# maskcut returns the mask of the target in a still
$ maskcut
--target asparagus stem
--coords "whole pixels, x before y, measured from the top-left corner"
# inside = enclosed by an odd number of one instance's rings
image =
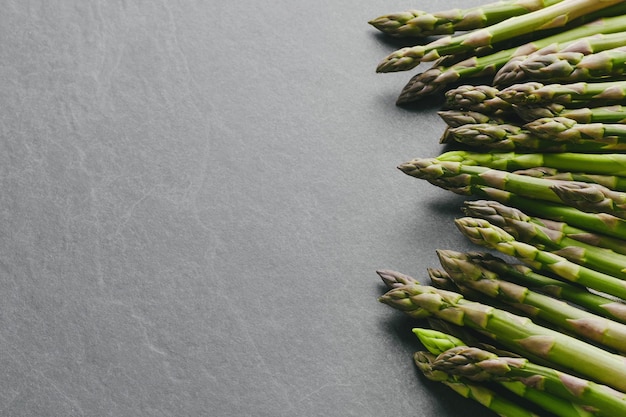
[[[538,62],[535,60],[546,60],[545,56],[550,56],[549,60],[555,58],[554,55],[563,53],[568,54],[572,53],[578,54],[582,57],[607,50],[624,46],[626,34],[625,29],[619,29],[612,31],[604,31],[588,36],[583,37],[578,40],[559,44],[553,43],[525,56],[515,56],[500,69],[493,78],[493,85],[504,86],[514,84],[528,79],[529,75],[523,70],[530,62]]]
[[[626,68],[626,48],[621,47],[590,54],[586,54],[578,52],[561,52],[552,54],[532,56],[521,62],[519,66],[529,80],[550,80],[550,82],[566,82],[594,80],[621,76]]]
[[[623,0],[603,0],[599,1],[587,0],[564,0],[553,5],[519,16],[515,16],[490,26],[457,36],[447,36],[425,45],[419,45],[402,49],[393,53],[384,59],[377,67],[377,72],[387,72],[407,70],[413,68],[422,61],[434,60],[444,56],[495,44],[521,35],[547,29],[562,27],[573,20],[587,14],[619,4]]]
[[[595,382],[560,372],[550,368],[535,364],[523,358],[513,358],[501,357],[486,351],[472,347],[455,347],[436,357],[432,364],[433,370],[461,376],[475,381],[498,380],[520,381],[530,386],[538,388],[569,401],[579,404],[599,416],[612,417],[626,414],[626,407],[625,394]]]
[[[433,381],[440,382],[447,386],[457,393],[466,398],[473,400],[477,402],[501,416],[508,417],[541,417],[518,404],[515,403],[480,384],[450,375],[442,371],[434,370],[431,366],[436,357],[428,352],[417,352],[414,356],[414,361],[418,369],[423,373],[425,377]]]
[[[521,119],[527,122],[531,122],[538,119],[546,118],[563,117],[581,123],[622,123],[626,122],[626,107],[620,105],[591,107],[586,107],[571,109],[557,103],[553,103],[543,106],[513,106],[514,110]]]
[[[512,171],[540,167],[548,167],[563,171],[582,172],[593,174],[622,176],[626,177],[626,154],[592,154],[570,153],[515,153],[511,152],[503,153],[480,153],[465,151],[449,151],[438,156],[437,160],[444,161],[459,162],[465,165],[478,165],[500,170]]]
[[[526,315],[543,320],[567,331],[620,352],[626,353],[626,325],[586,311],[554,298],[531,290],[527,287],[501,279],[497,274],[471,261],[471,257],[459,252],[448,250],[437,250],[443,268],[448,272],[453,281],[457,282],[492,298],[506,303],[514,307]]]
[[[581,51],[594,45],[596,49],[614,47],[618,46],[615,33],[626,31],[626,23],[621,15],[626,12],[626,5],[620,4],[611,8],[620,7],[615,12],[614,17],[602,18],[595,20],[595,16],[591,15],[580,24],[568,25],[568,29],[518,46],[493,52],[482,56],[473,55],[463,60],[450,64],[439,61],[426,71],[413,76],[402,90],[397,100],[397,104],[404,104],[414,102],[424,97],[443,90],[452,83],[456,83],[469,79],[493,76],[493,84],[498,85],[510,85],[516,81],[515,74],[521,72],[523,77],[523,72],[515,67],[516,63],[522,62],[524,58],[533,54],[556,52],[570,47],[574,50]]]
[[[542,104],[551,103],[557,103],[566,105],[578,101],[587,101],[589,106],[601,106],[613,104],[622,104],[626,99],[626,81],[605,82],[583,82],[564,84],[544,84],[537,82],[529,82],[518,84],[502,89],[497,95],[500,99],[516,105]]]
[[[451,189],[467,185],[484,185],[515,193],[519,195],[557,203],[570,202],[580,209],[586,206],[561,192],[567,184],[572,185],[569,189],[578,184],[581,190],[585,186],[595,186],[591,184],[567,182],[531,177],[477,165],[467,165],[462,163],[445,161],[435,158],[416,158],[408,162],[401,164],[398,168],[407,175],[426,180],[442,188]],[[609,211],[606,205],[590,206],[594,212],[598,210]],[[610,190],[600,186],[595,187],[603,192],[605,197],[611,197]],[[622,213],[616,210],[615,213]]]
[[[371,20],[370,24],[386,34],[395,37],[420,37],[452,34],[457,31],[464,31],[482,28],[499,22],[514,16],[517,16],[555,4],[562,0],[543,0],[530,2],[525,0],[511,0],[507,1],[500,1],[466,9],[454,9],[430,13],[419,10],[411,10],[404,12],[387,14]]]
[[[494,200],[517,208],[531,214],[559,223],[564,222],[583,232],[578,237],[583,240],[590,238],[593,243],[596,234],[607,235],[607,237],[598,238],[597,242],[608,242],[619,250],[625,251],[623,243],[626,238],[626,221],[613,216],[602,213],[588,213],[569,206],[521,197],[513,193],[494,188],[477,185],[469,185],[450,190],[463,195],[474,195],[482,198]]]
[[[622,299],[626,300],[626,281],[588,268],[574,263],[559,255],[539,249],[534,246],[518,241],[507,232],[483,219],[464,217],[455,220],[456,226],[470,241],[478,245],[499,251],[504,254],[515,257],[528,265],[536,271],[546,271],[555,274],[564,279]]]
[[[465,202],[463,209],[466,216],[481,218],[501,228],[518,240],[557,254],[573,262],[604,273],[626,280],[626,256],[594,245],[582,242],[569,238],[565,233],[545,227],[531,221],[531,218],[520,210],[495,201],[479,200]]]
[[[479,123],[475,124],[467,124],[447,129],[448,138],[473,148],[488,150],[492,152],[505,152],[509,151],[526,152],[561,153],[565,152],[588,153],[606,153],[626,150],[626,139],[613,136],[564,140],[560,137],[547,137],[544,133],[540,135],[528,128],[508,123],[497,124],[493,123]]]
[[[469,252],[465,254],[469,261],[498,275],[501,279],[522,285],[543,293],[569,302],[582,307],[596,314],[626,324],[626,304],[596,293],[590,292],[587,288],[537,273],[525,265],[509,263],[489,253],[479,252]]]
[[[578,208],[583,211],[597,213],[606,213],[626,220],[626,193],[612,190],[597,184],[567,181],[555,181],[551,188],[565,204]]]
[[[540,390],[530,387],[519,381],[502,381],[498,384],[518,396],[538,405],[543,409],[559,417],[591,417],[594,415],[579,406],[563,399]],[[435,372],[432,368],[432,363],[436,357],[455,347],[463,347],[468,346],[464,341],[452,335],[436,330],[425,328],[414,328],[413,332],[428,351],[429,355],[425,353],[416,353],[415,358],[418,368],[426,374],[434,376],[437,375],[442,376],[446,373],[442,371]],[[507,352],[498,352],[497,356],[506,356],[511,357],[511,353]],[[462,378],[449,375],[445,378],[457,378],[457,381],[462,381]]]
[[[574,372],[621,390],[626,389],[626,363],[622,357],[567,335],[535,324],[528,318],[516,315],[479,303],[467,301],[459,294],[417,284],[412,284],[392,289],[379,298],[380,301],[404,312],[412,317],[420,318],[434,316],[459,325],[464,325],[480,331],[494,339],[508,341],[517,353],[522,355],[526,352],[539,356],[556,364],[567,368]]]

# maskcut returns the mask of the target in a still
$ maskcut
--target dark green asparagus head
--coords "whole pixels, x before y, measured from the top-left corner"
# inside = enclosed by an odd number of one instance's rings
[[[586,212],[607,213],[620,218],[626,218],[626,193],[614,191],[598,184],[568,181],[560,181],[551,187],[555,193],[564,203]]]

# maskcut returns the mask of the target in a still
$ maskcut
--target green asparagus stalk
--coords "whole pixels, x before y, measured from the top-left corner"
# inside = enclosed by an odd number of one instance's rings
[[[514,207],[531,214],[553,221],[557,224],[567,223],[567,228],[582,231],[577,237],[582,240],[596,241],[615,246],[612,250],[616,251],[621,248],[622,254],[624,250],[623,242],[626,238],[626,221],[613,216],[601,213],[590,213],[581,211],[575,208],[555,203],[522,197],[510,192],[491,187],[476,185],[468,185],[449,190],[462,195],[472,195],[487,199],[495,200]]]
[[[589,138],[565,141],[558,138],[549,138],[544,135],[540,135],[530,129],[513,124],[507,123],[498,124],[492,123],[481,123],[477,124],[467,124],[447,129],[447,138],[470,147],[496,152],[526,152],[561,153],[565,152],[588,153],[603,153],[620,152],[626,150],[626,140],[617,137]]]
[[[562,0],[543,0],[530,2],[523,0],[511,0],[489,3],[475,7],[464,9],[459,8],[431,13],[419,10],[411,10],[404,12],[387,14],[367,22],[389,36],[398,37],[421,37],[437,35],[448,35],[460,31],[464,31],[482,28],[495,24],[511,17],[522,15],[557,3]]]
[[[460,294],[437,289],[432,287],[413,284],[390,290],[378,299],[382,302],[404,312],[412,317],[422,318],[432,316],[460,325],[464,325],[482,332],[493,339],[507,341],[509,344],[508,348],[522,355],[527,352],[541,357],[560,366],[570,369],[574,373],[593,379],[619,390],[626,390],[626,362],[622,357],[575,338],[533,323],[529,318],[516,315],[482,304],[465,300]],[[393,274],[393,271],[385,271],[386,274]],[[517,347],[513,350],[510,346]]]
[[[540,417],[540,416],[528,410],[523,406],[509,400],[483,385],[450,375],[442,371],[433,370],[431,363],[435,360],[435,356],[427,352],[417,352],[414,356],[414,361],[418,369],[430,380],[443,383],[461,396],[475,401],[503,417]]]
[[[506,118],[496,115],[498,114],[485,114],[480,112],[468,110],[443,110],[438,112],[439,115],[449,127],[457,127],[468,124],[503,124],[507,122]]]
[[[510,103],[498,97],[500,92],[497,88],[487,85],[464,85],[448,90],[445,95],[445,102],[444,109],[449,110],[463,110],[479,112],[489,115],[497,114],[508,111],[513,113],[513,108]]]
[[[417,101],[421,98],[443,90],[452,83],[458,83],[463,80],[481,77],[493,77],[494,85],[509,85],[515,82],[515,78],[510,79],[515,70],[515,63],[521,62],[526,57],[535,53],[550,53],[565,49],[571,46],[573,50],[582,51],[586,48],[591,48],[591,42],[599,51],[603,44],[605,49],[618,46],[617,42],[624,38],[617,39],[613,33],[626,31],[626,23],[621,15],[626,12],[626,7],[623,3],[613,7],[620,7],[615,13],[614,17],[596,19],[593,15],[579,24],[568,25],[567,30],[526,43],[521,46],[498,51],[482,56],[473,55],[466,59],[449,65],[442,62],[437,62],[429,69],[412,77],[401,92],[397,100],[397,104],[405,104]]]
[[[577,121],[563,117],[550,117],[535,120],[526,124],[525,128],[536,135],[541,138],[559,141],[565,141],[574,142],[587,139],[592,140],[618,143],[626,141],[626,125],[617,123],[578,123]]]
[[[389,72],[407,70],[413,68],[422,61],[431,61],[443,56],[476,49],[480,47],[492,45],[522,35],[542,30],[562,27],[573,20],[587,14],[619,4],[622,0],[564,0],[553,5],[520,16],[512,17],[496,24],[460,35],[443,37],[426,45],[419,45],[401,49],[389,55],[377,66],[377,72]]]
[[[529,82],[518,84],[502,89],[497,95],[501,99],[515,105],[529,105],[536,104],[557,103],[565,105],[579,101],[587,101],[588,106],[594,107],[615,104],[623,104],[626,100],[626,81],[605,82],[582,82],[567,84],[544,84],[537,82]]]
[[[622,353],[626,353],[626,325],[589,312],[552,297],[533,291],[527,287],[501,279],[497,274],[474,263],[464,253],[448,250],[437,250],[442,265],[453,281],[500,301],[504,302],[514,307],[529,317],[541,319],[558,327],[588,340],[595,342]]]
[[[577,283],[592,289],[626,300],[626,281],[588,268],[574,263],[559,255],[542,250],[534,246],[518,241],[511,235],[502,229],[482,219],[466,217],[454,220],[458,228],[472,243],[491,249],[494,249],[504,254],[515,257],[528,265],[536,271],[544,271],[555,274],[565,280]]]
[[[626,154],[592,154],[570,153],[515,153],[511,152],[503,153],[481,153],[465,151],[449,151],[437,156],[438,161],[453,162],[459,162],[465,165],[477,165],[500,170],[511,171],[540,167],[548,167],[563,171],[580,172],[590,174],[626,176]]]
[[[473,347],[455,347],[436,357],[432,364],[433,370],[460,376],[477,381],[501,380],[519,381],[582,406],[596,415],[606,417],[612,417],[626,415],[626,405],[625,394],[593,381],[581,378],[533,363],[523,358],[513,358],[501,357],[489,352]]]
[[[556,193],[554,186],[562,182],[531,177],[477,165],[467,165],[462,163],[443,161],[437,158],[416,158],[398,166],[401,171],[410,176],[428,181],[443,188],[454,188],[472,184],[489,186],[531,198],[553,202],[562,203],[562,196]]]
[[[597,213],[606,213],[626,220],[626,193],[612,190],[597,184],[566,181],[554,181],[554,185],[551,188],[565,204],[578,208],[582,211]]]
[[[436,371],[432,369],[432,363],[436,357],[453,348],[469,346],[464,341],[454,336],[435,330],[427,328],[414,328],[413,332],[428,351],[428,353],[424,352],[417,352],[414,357],[418,367],[425,375],[438,376],[447,375],[446,379],[455,377],[457,382],[464,381],[461,377],[457,377],[446,374],[442,371]],[[520,397],[525,399],[537,405],[542,409],[552,413],[556,416],[561,417],[591,417],[594,415],[579,406],[563,399],[540,390],[530,387],[519,381],[498,382],[501,386]],[[504,355],[511,357],[510,353],[496,353],[500,356]]]
[[[626,44],[625,39],[626,33],[623,28],[611,32],[603,31],[598,33],[583,37],[578,40],[559,44],[553,43],[525,56],[513,56],[496,74],[493,79],[493,85],[503,86],[526,81],[528,77],[523,68],[527,62],[546,56],[562,53],[575,53],[584,56],[623,46]]]
[[[626,107],[619,105],[608,106],[573,108],[569,108],[557,103],[552,103],[544,106],[515,106],[513,107],[517,115],[523,120],[527,122],[531,122],[538,119],[547,118],[563,117],[583,124],[594,123],[626,123]]]
[[[626,191],[626,177],[622,177],[606,175],[598,175],[581,173],[561,172],[553,168],[541,167],[525,169],[512,172],[516,174],[525,175],[553,180],[566,181],[583,182],[597,184],[601,185],[612,190],[621,191]]]
[[[520,68],[529,80],[550,80],[550,82],[568,82],[606,79],[623,75],[626,68],[626,47],[620,47],[587,55],[579,52],[561,52],[552,54],[532,56],[519,63]]]
[[[531,218],[520,210],[495,201],[479,200],[465,202],[463,209],[465,216],[480,218],[504,230],[519,241],[533,245],[561,256],[572,262],[606,274],[626,280],[626,256],[606,249],[572,239],[562,232],[544,227],[531,221]]]
[[[590,292],[587,288],[537,273],[525,265],[509,263],[489,253],[481,252],[469,252],[465,254],[469,261],[496,274],[504,280],[522,285],[551,296],[574,304],[603,317],[626,324],[626,304],[596,293]]]
[[[564,222],[554,221],[531,216],[518,208],[505,205],[497,200],[478,200],[464,201],[462,210],[465,215],[472,217],[480,217],[499,227],[503,228],[512,234],[522,235],[524,240],[538,237],[542,238],[541,244],[558,250],[570,246],[585,248],[593,248],[603,254],[602,258],[609,257],[614,260],[624,268],[626,264],[624,257],[626,253],[626,241],[581,229],[571,226]],[[517,222],[531,223],[528,225],[521,225]],[[508,227],[516,231],[511,233]],[[552,242],[547,241],[548,236]],[[554,242],[559,243],[557,247]]]

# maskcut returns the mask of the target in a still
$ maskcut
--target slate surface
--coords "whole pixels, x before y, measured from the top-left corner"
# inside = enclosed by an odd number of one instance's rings
[[[436,156],[444,123],[436,116],[437,100],[411,110],[395,107],[395,98],[412,73],[374,74],[376,63],[401,44],[386,40],[365,22],[377,15],[414,8],[434,10],[480,4],[476,1],[284,1],[4,1],[0,16],[0,246],[0,416],[409,416],[434,417],[487,414],[483,409],[418,376],[410,356],[420,346],[409,332],[414,323],[375,300],[384,290],[374,270],[392,268],[426,281],[425,268],[438,265],[434,250],[471,248],[453,226],[462,198],[401,174],[395,165],[417,156]]]

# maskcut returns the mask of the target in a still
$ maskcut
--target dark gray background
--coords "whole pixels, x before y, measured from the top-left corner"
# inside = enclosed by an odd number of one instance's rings
[[[438,142],[445,124],[436,116],[437,101],[409,111],[393,105],[398,93],[413,73],[375,74],[375,64],[401,44],[387,41],[365,22],[382,14],[415,8],[432,11],[476,4],[480,1],[269,1],[5,1],[0,14],[0,159],[0,416],[460,416],[486,412],[441,386],[425,381],[414,369],[410,355],[420,346],[410,333],[412,322],[376,300],[384,290],[374,270],[392,268],[426,281],[425,269],[436,265],[435,248],[463,250],[471,247],[452,225],[463,199],[398,172],[396,165],[417,156],[436,156],[442,149]]]

